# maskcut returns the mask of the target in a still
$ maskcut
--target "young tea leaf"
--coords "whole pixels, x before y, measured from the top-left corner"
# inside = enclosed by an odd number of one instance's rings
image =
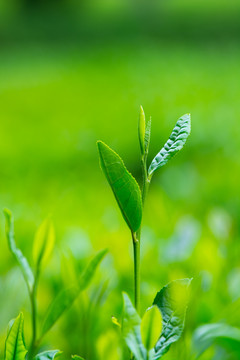
[[[25,360],[25,359],[27,352],[24,341],[23,334],[23,315],[21,312],[18,317],[15,320],[8,334],[5,345],[5,349],[4,360]]]
[[[40,264],[46,262],[46,261],[51,254],[54,246],[55,239],[55,235],[54,228],[52,222],[49,218],[48,218],[43,221],[43,222],[38,229],[35,236],[33,247],[33,258],[38,267]]]
[[[41,337],[43,337],[51,328],[55,323],[68,308],[70,308],[73,303],[78,296],[79,294],[79,288],[76,286],[72,286],[68,288],[61,291],[54,300],[49,307],[45,320],[44,320],[41,332]]]
[[[135,233],[139,228],[141,223],[142,215],[142,207],[141,192],[139,187],[136,181],[132,175],[128,172],[121,158],[111,149],[107,145],[100,141],[97,142],[98,147],[101,167],[111,187],[113,192],[121,211],[123,216],[129,227]]]
[[[149,145],[150,143],[151,127],[151,117],[150,119],[147,123],[146,129],[145,132],[144,144],[145,146],[145,154],[148,154]]]
[[[171,344],[177,341],[181,336],[184,328],[186,311],[188,302],[188,298],[189,286],[191,282],[191,279],[182,279],[180,280],[173,281],[161,289],[157,294],[154,300],[153,305],[157,306],[161,312],[163,321],[163,326],[162,333],[155,347],[155,354],[154,359],[158,359],[162,357],[169,349]]]
[[[53,360],[60,356],[63,353],[58,350],[50,350],[52,351],[47,351],[40,353],[35,356],[33,360]]]
[[[191,129],[191,123],[190,114],[185,114],[178,120],[168,140],[160,151],[155,157],[150,165],[148,172],[148,175],[150,178],[154,171],[163,166],[179,151],[181,150],[186,142],[188,136],[189,136]]]
[[[143,344],[148,351],[153,348],[156,344],[161,334],[162,328],[162,316],[160,311],[156,305],[154,305],[146,311],[142,319],[141,324],[141,335]]]
[[[141,320],[139,316],[131,302],[131,301],[126,293],[123,293],[124,307],[123,327],[123,336],[126,343],[128,347],[134,356],[138,360],[146,360],[147,356],[147,352],[142,343],[141,338],[141,332],[140,330]]]
[[[142,156],[143,155],[145,154],[145,114],[143,109],[141,105],[140,107],[140,112],[139,117],[138,130],[139,142]]]
[[[14,233],[14,223],[12,214],[10,210],[6,209],[4,209],[4,213],[6,221],[6,235],[8,240],[8,244],[11,252],[13,254],[19,265],[23,275],[28,288],[31,293],[31,289],[32,290],[34,282],[34,276],[29,264],[27,260],[23,255],[20,249],[18,249],[15,242]]]
[[[96,271],[98,266],[101,262],[107,253],[109,251],[106,249],[99,251],[86,267],[83,271],[80,277],[79,281],[79,285],[80,291],[82,291],[86,289],[90,283]]]

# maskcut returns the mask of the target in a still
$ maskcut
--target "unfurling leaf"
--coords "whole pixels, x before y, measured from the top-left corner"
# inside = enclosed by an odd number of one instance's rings
[[[147,123],[147,125],[145,131],[145,137],[144,141],[145,147],[145,153],[147,156],[150,142],[151,128],[151,117],[150,119]]]
[[[157,294],[152,305],[156,305],[160,309],[162,316],[163,322],[163,326],[162,333],[155,347],[155,352],[154,359],[158,359],[162,357],[169,349],[171,344],[177,341],[181,336],[184,328],[186,311],[188,302],[188,298],[189,286],[191,282],[191,279],[183,279],[179,280],[173,281],[162,288]]]
[[[5,349],[4,360],[25,360],[25,359],[27,352],[24,341],[23,332],[23,315],[21,312],[18,317],[15,320],[13,324],[8,333],[5,345]]]
[[[39,227],[36,233],[34,241],[33,250],[33,258],[38,267],[40,264],[46,262],[46,261],[51,254],[54,246],[55,238],[55,234],[53,225],[51,219],[47,218],[43,222]]]
[[[142,205],[141,192],[139,187],[136,181],[133,176],[129,173],[119,155],[102,142],[98,141],[97,143],[99,152],[100,160],[101,167],[111,187],[113,192],[121,211],[123,216],[129,227],[131,231],[136,232],[139,228],[141,223],[142,215]]]
[[[161,313],[159,309],[156,305],[154,305],[146,311],[142,319],[141,324],[141,335],[143,344],[147,350],[149,350],[153,348],[156,344],[161,334],[162,328],[162,317]]]
[[[140,107],[140,112],[139,116],[138,131],[139,141],[140,145],[141,153],[143,156],[145,153],[145,114],[143,109],[141,105]]]
[[[150,178],[154,171],[163,166],[179,151],[181,150],[186,142],[188,136],[189,136],[191,129],[191,123],[190,114],[185,114],[178,120],[168,140],[160,151],[155,157],[150,165],[148,172],[148,175]]]
[[[52,351],[47,351],[40,353],[39,354],[35,356],[33,360],[53,360],[60,356],[62,353],[61,351],[57,350],[50,350]]]
[[[124,339],[128,347],[134,356],[138,360],[146,360],[147,356],[147,352],[142,343],[141,337],[141,333],[140,329],[141,321],[140,317],[131,302],[131,301],[126,293],[123,293],[124,307],[123,327],[122,325]]]
[[[4,213],[6,221],[6,235],[8,240],[8,244],[11,252],[13,254],[19,265],[29,290],[31,292],[34,282],[34,276],[29,264],[27,260],[23,255],[20,249],[18,249],[15,242],[14,233],[14,223],[12,214],[10,210],[6,209],[4,209]]]

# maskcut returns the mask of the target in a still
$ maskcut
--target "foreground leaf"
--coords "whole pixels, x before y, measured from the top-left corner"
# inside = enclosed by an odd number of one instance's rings
[[[141,322],[141,335],[143,344],[147,350],[149,350],[153,348],[156,344],[161,334],[162,330],[162,318],[161,313],[157,306],[153,306],[147,310],[144,315]]]
[[[15,320],[12,326],[9,331],[6,341],[5,345],[5,349],[4,360],[25,360],[25,355],[26,357],[27,352],[24,341],[23,334],[23,315],[21,312],[18,317]]]
[[[128,347],[131,351],[136,359],[139,360],[145,360],[147,355],[147,352],[142,343],[141,338],[141,334],[140,330],[141,320],[139,316],[131,302],[131,301],[126,293],[123,293],[124,306],[123,329],[123,336],[126,343]]]
[[[160,151],[155,157],[150,165],[148,172],[149,177],[158,169],[166,164],[177,152],[181,150],[186,142],[188,136],[189,136],[191,129],[191,123],[190,114],[185,114],[178,120],[168,140]]]
[[[99,251],[95,256],[90,262],[84,270],[80,277],[79,282],[79,287],[81,291],[85,290],[90,283],[96,271],[98,266],[101,262],[107,253],[109,251],[106,249]]]
[[[13,254],[19,265],[29,290],[31,292],[34,282],[34,276],[29,264],[27,260],[23,255],[20,249],[18,249],[15,242],[14,233],[14,223],[11,211],[7,209],[4,209],[4,213],[6,221],[6,235],[8,240],[8,244],[11,252]]]
[[[141,223],[142,215],[142,205],[141,194],[140,189],[136,181],[133,176],[129,173],[119,155],[102,142],[98,141],[97,143],[99,152],[100,160],[101,167],[111,187],[113,192],[121,211],[124,218],[130,229],[135,233],[139,228]]]
[[[33,258],[38,267],[41,263],[45,263],[48,258],[51,254],[54,246],[55,238],[55,234],[53,225],[51,219],[47,218],[43,222],[39,227],[36,233],[33,246]]]
[[[162,333],[155,347],[155,352],[154,359],[158,359],[162,357],[169,349],[171,344],[177,341],[181,336],[184,328],[185,322],[185,318],[188,301],[188,290],[192,279],[184,279],[180,280],[173,281],[161,289],[157,294],[154,300],[153,305],[157,305],[161,312],[163,321],[163,326]]]
[[[56,358],[62,354],[63,353],[58,350],[50,350],[52,351],[47,351],[40,353],[39,354],[35,356],[33,360],[52,360]]]
[[[77,360],[83,360],[85,359],[77,355],[72,355],[72,359]]]
[[[219,343],[220,346],[225,347],[223,346],[239,349],[240,354],[240,329],[229,325],[224,323],[215,323],[213,324],[209,324],[198,327],[195,332],[193,336],[193,344],[194,352],[196,353],[196,357],[198,357],[206,350],[215,343]]]

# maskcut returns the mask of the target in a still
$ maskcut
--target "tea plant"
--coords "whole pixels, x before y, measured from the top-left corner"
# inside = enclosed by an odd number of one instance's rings
[[[123,294],[124,304],[124,314],[122,328],[122,333],[126,343],[135,358],[138,360],[160,359],[169,349],[170,345],[178,340],[183,332],[187,302],[187,297],[188,289],[191,279],[185,279],[173,281],[161,289],[157,294],[152,305],[140,319],[140,250],[141,236],[142,214],[144,205],[153,174],[167,163],[176,153],[182,149],[190,133],[191,125],[190,114],[183,115],[177,122],[168,140],[152,161],[148,168],[147,161],[150,141],[151,125],[151,119],[146,123],[144,111],[141,106],[140,111],[138,130],[138,134],[141,154],[141,161],[142,181],[141,190],[136,180],[126,168],[121,157],[102,141],[97,142],[101,167],[113,192],[123,217],[127,224],[131,233],[133,246],[134,262],[134,308],[126,292]],[[115,318],[114,322],[120,325]]]
[[[38,335],[37,289],[42,268],[53,251],[55,239],[54,228],[52,222],[49,218],[42,223],[36,233],[33,245],[33,258],[35,266],[35,273],[31,268],[26,258],[16,244],[14,234],[14,224],[12,215],[10,211],[5,208],[4,213],[6,220],[6,234],[10,250],[15,258],[20,268],[27,286],[30,300],[32,317],[32,337],[30,346],[28,352],[25,346],[23,332],[23,315],[21,312],[15,320],[10,322],[5,345],[5,349],[4,360],[24,360],[26,357],[30,360],[42,360],[53,359],[61,353],[57,350],[44,352],[36,355],[38,349],[43,339],[43,338],[65,311],[70,307],[82,291],[86,289],[90,283],[95,272],[98,266],[108,251],[106,250],[99,251],[95,256],[77,277],[77,283],[70,286],[62,290],[53,301],[50,305],[46,313]]]

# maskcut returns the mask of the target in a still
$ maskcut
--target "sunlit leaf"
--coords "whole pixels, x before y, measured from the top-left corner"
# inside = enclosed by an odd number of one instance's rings
[[[47,218],[43,222],[39,227],[36,233],[34,241],[33,250],[33,258],[36,264],[39,266],[42,262],[45,263],[48,258],[51,254],[54,247],[55,237],[55,233],[53,225],[51,219]]]
[[[162,317],[161,313],[159,309],[156,305],[154,305],[146,311],[142,319],[141,324],[141,335],[143,344],[147,350],[149,350],[153,348],[156,344],[161,334],[162,328]]]
[[[178,120],[168,140],[160,151],[155,157],[149,167],[148,174],[150,176],[159,168],[165,165],[177,152],[181,150],[186,142],[188,136],[189,136],[191,129],[191,123],[190,114],[185,114]]]
[[[24,341],[23,334],[23,315],[21,312],[18,317],[15,320],[8,333],[8,334],[5,345],[5,349],[4,360],[25,360],[25,355],[26,357],[27,352]]]
[[[80,277],[79,282],[79,287],[81,291],[82,291],[87,288],[87,287],[90,283],[96,271],[98,266],[101,262],[107,253],[109,251],[106,249],[99,251],[89,263],[83,271]]]
[[[121,211],[123,216],[129,227],[133,232],[137,231],[140,226],[142,217],[142,205],[141,194],[140,189],[136,181],[132,175],[128,172],[122,160],[117,153],[116,153],[105,144],[98,140],[98,145],[100,160],[101,167],[111,187],[113,192]]]
[[[33,360],[51,360],[55,359],[61,355],[63,353],[58,350],[50,350],[52,351],[47,351],[40,353],[39,354],[35,356]]]
[[[68,308],[70,308],[73,303],[79,294],[79,288],[76,286],[72,286],[70,287],[65,289],[60,292],[55,299],[51,304],[49,308],[45,319],[43,324],[41,333],[41,337],[47,333],[55,323]]]
[[[142,156],[145,152],[145,116],[144,111],[142,107],[143,106],[140,106],[140,110],[138,126],[138,130],[139,142]]]
[[[126,293],[123,293],[124,307],[123,327],[123,336],[126,343],[128,347],[131,351],[137,360],[146,360],[147,352],[142,343],[141,338],[141,333],[140,329],[141,321],[140,317],[136,311],[136,310],[132,304],[131,301]]]
[[[77,360],[84,360],[84,358],[78,355],[72,355],[72,357],[71,355],[72,359]]]
[[[150,142],[151,128],[151,117],[150,119],[147,123],[147,125],[145,131],[144,146],[145,144],[145,152],[147,155],[148,151]]]
[[[161,312],[163,321],[163,326],[162,333],[155,347],[155,354],[154,359],[158,359],[162,357],[169,349],[171,344],[177,341],[181,336],[184,328],[185,322],[185,318],[188,301],[189,286],[191,282],[191,279],[182,279],[180,280],[172,281],[161,289],[157,294],[154,300],[153,305],[157,305]]]
[[[26,283],[28,287],[29,291],[31,291],[34,283],[34,276],[32,271],[27,260],[23,255],[20,249],[18,249],[15,242],[14,233],[14,223],[12,214],[10,210],[6,209],[4,209],[4,213],[6,221],[6,234],[8,241],[8,243],[10,250],[16,259],[19,265],[23,275]]]
[[[198,357],[206,350],[215,343],[223,347],[229,347],[233,349],[234,347],[238,348],[240,354],[240,329],[229,325],[224,323],[215,323],[213,324],[209,324],[198,327],[195,331],[193,338],[193,344],[194,352],[196,353],[196,357]]]

